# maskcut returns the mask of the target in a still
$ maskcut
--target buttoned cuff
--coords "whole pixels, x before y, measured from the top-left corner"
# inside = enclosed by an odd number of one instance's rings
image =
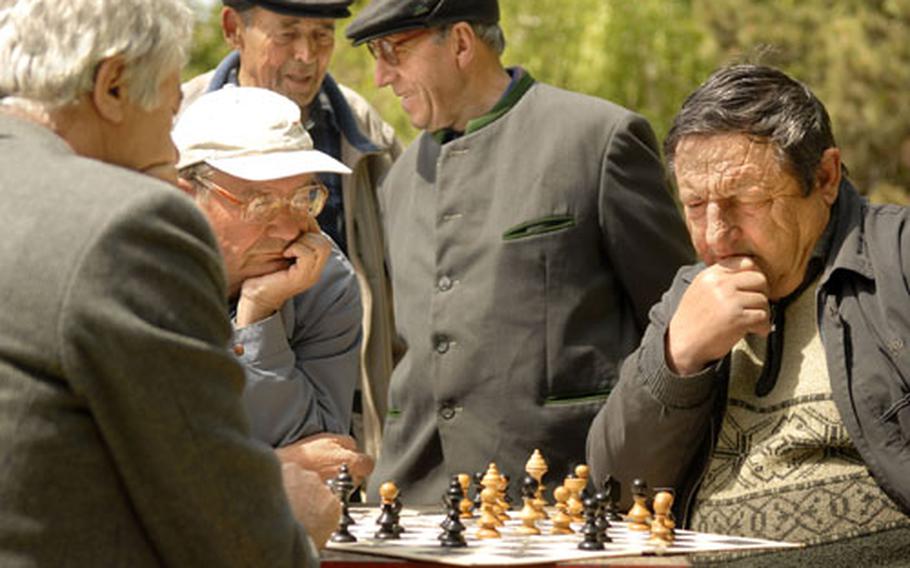
[[[258,365],[282,355],[289,351],[290,347],[285,331],[283,319],[279,311],[263,319],[239,329],[234,328],[233,349],[240,362],[251,365]]]

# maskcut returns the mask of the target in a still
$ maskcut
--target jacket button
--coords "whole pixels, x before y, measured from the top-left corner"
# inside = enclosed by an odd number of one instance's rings
[[[438,281],[437,286],[440,291],[444,292],[449,291],[452,287],[453,281],[447,276],[442,276]]]
[[[903,348],[904,344],[903,340],[900,338],[894,338],[888,342],[888,347],[892,352],[897,353]]]
[[[232,349],[235,355],[238,356],[242,356],[245,352],[244,346],[241,344],[235,344]]]
[[[454,418],[456,414],[456,412],[454,408],[448,405],[444,405],[439,412],[440,416],[445,420],[450,420]]]
[[[450,346],[450,342],[447,337],[443,336],[438,336],[435,341],[435,349],[438,353],[443,354],[449,350]]]

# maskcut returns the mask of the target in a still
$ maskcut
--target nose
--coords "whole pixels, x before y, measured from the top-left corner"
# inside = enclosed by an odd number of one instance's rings
[[[269,236],[289,242],[297,239],[305,226],[305,220],[293,215],[285,204],[276,216],[270,221],[268,230]]]
[[[304,34],[294,43],[294,58],[299,61],[306,63],[309,63],[315,60],[316,56],[316,51],[314,48],[314,40],[310,37]]]
[[[737,234],[737,228],[732,215],[728,208],[720,202],[712,201],[707,204],[705,233],[706,243],[718,254],[733,253],[732,247]]]
[[[390,84],[392,81],[395,71],[395,67],[386,63],[382,57],[378,57],[375,61],[374,80],[376,86],[380,88]]]

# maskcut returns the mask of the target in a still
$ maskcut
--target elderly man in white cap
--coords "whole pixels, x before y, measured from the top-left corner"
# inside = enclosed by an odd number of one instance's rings
[[[234,351],[245,368],[247,377],[244,400],[254,436],[279,449],[279,457],[331,478],[345,463],[356,480],[369,474],[373,465],[370,457],[358,452],[350,435],[352,404],[359,373],[362,310],[357,282],[351,265],[332,240],[321,232],[315,219],[325,203],[328,191],[315,174],[322,172],[348,174],[351,170],[330,156],[314,149],[311,139],[301,125],[299,107],[286,97],[265,89],[242,87],[217,90],[201,97],[181,115],[172,134],[181,156],[178,166],[182,187],[191,194],[208,218],[219,241],[226,266],[231,313],[235,328]]]

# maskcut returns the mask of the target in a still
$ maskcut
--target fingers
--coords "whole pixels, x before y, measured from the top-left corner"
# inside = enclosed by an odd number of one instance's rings
[[[283,463],[282,468],[282,476],[286,493],[295,517],[304,527],[318,548],[322,548],[337,525],[341,510],[340,503],[326,486],[320,477],[313,472],[307,471],[292,463]]]
[[[364,479],[371,474],[374,468],[374,460],[369,455],[360,453],[354,452],[351,459],[348,463],[350,472],[356,483],[359,484]]]
[[[283,255],[287,258],[292,258],[297,261],[288,269],[295,277],[306,283],[304,287],[312,286],[318,279],[331,253],[332,248],[329,239],[320,233],[304,233],[299,239],[292,243],[284,250]]]
[[[771,329],[767,278],[753,259],[745,256],[723,258],[698,274],[684,294],[671,319],[665,339],[665,355],[668,368],[682,375],[690,375],[696,373],[712,362],[724,357],[740,339],[749,333],[766,336]]]
[[[318,473],[324,480],[328,480],[336,476],[341,465],[348,465],[349,471],[357,483],[367,476],[372,472],[374,465],[373,458],[357,451],[356,443],[351,437],[335,434],[324,433],[307,437],[291,445],[275,450],[279,457],[284,462],[294,463],[305,469]]]

